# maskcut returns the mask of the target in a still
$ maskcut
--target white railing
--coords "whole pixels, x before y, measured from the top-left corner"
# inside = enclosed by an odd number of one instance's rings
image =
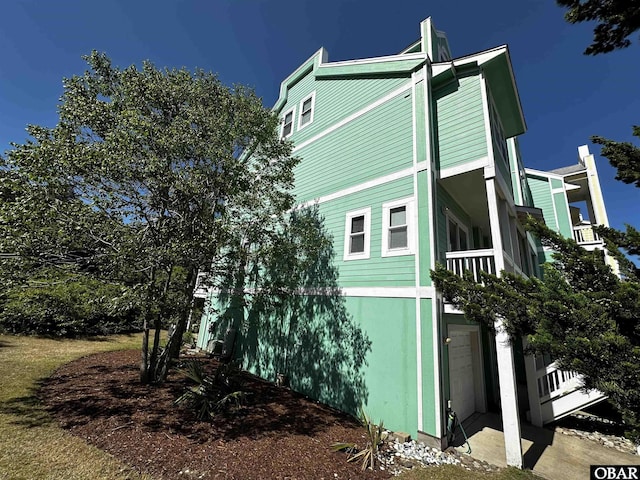
[[[472,272],[474,280],[480,283],[480,271],[496,275],[495,257],[493,249],[484,249],[482,250],[476,250],[456,251],[446,252],[446,265],[448,270],[458,275],[462,276],[465,271]]]
[[[574,226],[573,229],[574,237],[575,241],[579,244],[585,244],[602,243],[602,239],[593,228],[591,225],[582,225],[580,226]]]
[[[537,371],[537,378],[538,394],[541,402],[563,395],[580,388],[582,385],[581,377],[576,372],[560,370],[553,363]]]

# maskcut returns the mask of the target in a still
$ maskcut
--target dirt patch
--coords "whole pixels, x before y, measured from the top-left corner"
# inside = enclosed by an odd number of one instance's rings
[[[245,375],[246,389],[251,392],[245,407],[234,413],[219,416],[210,422],[198,421],[193,413],[175,406],[173,402],[191,382],[182,376],[174,375],[161,387],[141,385],[138,381],[139,351],[121,351],[97,354],[77,360],[60,368],[41,388],[40,397],[50,414],[66,429],[138,470],[162,479],[190,478],[197,479],[377,479],[390,477],[386,471],[361,472],[359,464],[347,463],[344,454],[330,451],[329,445],[339,441],[363,443],[364,430],[348,416],[285,389],[276,387],[250,375]],[[207,360],[207,368],[213,368],[215,361]]]

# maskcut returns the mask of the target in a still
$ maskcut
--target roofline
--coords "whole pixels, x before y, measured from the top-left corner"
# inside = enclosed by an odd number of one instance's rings
[[[541,176],[551,178],[559,179],[564,181],[564,176],[562,175],[556,174],[549,172],[534,169],[530,168],[525,168],[525,174],[530,174],[536,176]]]

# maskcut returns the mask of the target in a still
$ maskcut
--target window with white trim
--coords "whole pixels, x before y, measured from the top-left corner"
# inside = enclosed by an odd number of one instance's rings
[[[414,223],[414,203],[412,198],[393,201],[383,205],[382,257],[390,256],[409,255],[414,253],[414,237],[413,233]]]
[[[447,213],[447,230],[448,246],[447,251],[462,251],[469,250],[469,237],[467,228],[454,216],[450,213]]]
[[[315,91],[308,96],[300,102],[299,114],[298,127],[298,131],[313,122],[313,119],[315,107]]]
[[[371,212],[370,208],[350,212],[346,214],[345,231],[344,260],[366,259],[370,257],[370,234]]]
[[[286,138],[293,133],[293,129],[295,114],[295,107],[293,107],[283,115],[281,135],[281,138]]]

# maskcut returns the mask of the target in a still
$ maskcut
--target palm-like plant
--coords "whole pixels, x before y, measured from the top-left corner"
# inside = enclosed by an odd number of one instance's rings
[[[365,447],[361,449],[354,443],[336,443],[330,446],[333,451],[346,451],[349,456],[347,461],[350,462],[361,460],[362,464],[362,471],[368,468],[372,470],[375,468],[375,463],[378,453],[379,447],[384,441],[386,437],[382,420],[377,424],[375,424],[361,406],[358,419],[365,429],[367,442]]]

